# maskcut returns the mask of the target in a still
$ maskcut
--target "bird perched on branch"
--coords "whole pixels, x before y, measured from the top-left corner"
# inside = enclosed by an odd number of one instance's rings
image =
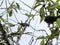
[[[49,24],[53,24],[57,19],[58,18],[60,18],[60,16],[55,17],[57,16],[46,16],[44,21]]]

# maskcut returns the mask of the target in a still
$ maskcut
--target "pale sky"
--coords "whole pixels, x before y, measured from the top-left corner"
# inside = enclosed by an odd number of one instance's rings
[[[35,16],[33,21],[32,19],[30,25],[37,30],[42,30],[40,29],[45,30],[46,30],[47,33],[50,34],[50,32],[47,24],[43,21],[41,22],[43,23],[39,23],[40,21],[40,17],[39,16]],[[22,35],[21,39],[19,43],[21,44],[19,45],[28,45],[29,42],[32,36],[28,35]],[[19,22],[22,20],[24,23],[25,21],[28,17],[27,17],[19,12],[14,14],[16,15],[16,16]],[[15,1],[19,3],[20,7],[30,12],[32,10],[23,4],[24,3],[19,2],[19,0],[15,0]],[[23,2],[27,4],[28,4],[31,8],[35,0],[22,0]],[[46,33],[44,32],[36,32],[35,30],[34,35],[38,37],[39,36],[46,35]],[[26,31],[24,32],[32,32],[32,34],[34,30],[30,27],[27,27]],[[40,41],[42,40],[37,40],[36,44],[35,45],[40,45]],[[17,22],[14,16],[13,15],[10,19],[12,19],[16,21]],[[35,42],[36,41],[34,40],[34,42],[31,44],[34,45]],[[27,12],[24,12],[22,9],[21,12],[25,13]],[[13,29],[13,31],[14,31],[16,27],[11,29]],[[13,0],[10,0],[10,2],[13,1]],[[34,39],[37,39],[35,37],[34,37]],[[33,13],[34,15],[34,10]],[[12,20],[11,22],[13,22]],[[5,17],[5,16],[4,15],[4,17]],[[11,20],[9,20],[9,21],[10,21]]]

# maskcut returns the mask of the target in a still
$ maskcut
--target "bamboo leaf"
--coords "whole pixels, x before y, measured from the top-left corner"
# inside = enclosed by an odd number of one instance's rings
[[[40,37],[41,36],[37,37],[37,39],[35,40],[42,39],[47,39],[47,36],[42,36]]]
[[[37,4],[32,8],[35,9],[41,5],[42,4]]]
[[[40,45],[44,45],[44,40],[42,40],[40,44]]]
[[[26,13],[25,15],[29,18],[34,16],[35,15]]]
[[[55,7],[58,9],[60,9],[60,4],[56,4]]]
[[[40,20],[40,24],[42,22],[45,16],[44,8],[41,8],[40,11],[40,15],[41,19]]]
[[[11,18],[12,14],[12,10],[10,10],[9,15]]]
[[[60,0],[56,0],[56,2],[59,2]]]
[[[57,19],[56,24],[59,28],[60,26],[60,19]]]
[[[5,19],[1,17],[0,19],[4,22],[5,22]]]
[[[13,13],[13,11],[12,10],[8,8],[7,11],[7,12],[9,15],[9,17],[11,17]]]
[[[14,24],[10,23],[8,23],[10,27],[16,26]]]
[[[16,3],[18,9],[20,9],[20,7],[18,3]]]

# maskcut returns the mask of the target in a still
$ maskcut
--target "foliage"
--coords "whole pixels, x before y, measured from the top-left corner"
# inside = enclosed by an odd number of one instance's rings
[[[36,13],[34,14],[34,13],[32,13],[32,11],[31,12],[29,12],[27,10],[25,10],[20,7],[19,3],[18,3],[14,1],[12,3],[9,3],[10,5],[6,8],[6,11],[1,14],[0,19],[3,28],[3,30],[1,29],[1,27],[0,27],[0,32],[4,35],[0,37],[7,36],[4,39],[1,39],[1,41],[2,43],[0,43],[1,45],[4,45],[5,44],[5,42],[2,42],[4,40],[4,41],[7,41],[5,39],[9,40],[10,39],[12,41],[17,44],[23,34],[27,34],[27,35],[30,35],[30,36],[35,37],[37,36],[31,35],[32,34],[32,32],[25,32],[25,31],[28,26],[26,26],[26,23],[28,25],[35,31],[36,31],[32,26],[30,26],[31,20],[35,18],[35,16],[38,16],[38,15],[36,15],[38,13],[40,18],[39,20],[40,20],[40,24],[45,19],[45,16],[56,16],[56,17],[60,15],[60,5],[59,2],[60,2],[60,0],[56,0],[56,2],[53,1],[53,0],[37,0],[35,1],[35,5],[32,8],[29,6],[28,5],[21,1],[22,3],[34,11],[36,11]],[[52,24],[54,26],[50,27],[50,25],[48,24],[48,27],[51,33],[50,35],[47,35],[47,36],[40,36],[36,38],[36,40],[43,39],[41,40],[40,45],[45,45],[45,44],[52,45],[52,42],[50,41],[52,39],[52,40],[56,38],[57,39],[60,32],[59,28],[60,28],[60,19],[59,18]],[[25,13],[24,12],[22,13],[24,16],[28,17],[28,19],[23,23],[23,21],[18,21],[19,19],[16,18],[16,16],[14,14],[16,12],[17,14],[19,11],[23,10],[23,11],[26,11],[26,13]],[[13,20],[16,24],[13,23],[11,22],[9,22],[9,18],[11,18],[13,15],[16,18],[17,21],[17,23],[13,19],[10,19],[10,20]],[[15,27],[15,26],[18,26],[16,27],[17,28],[17,31],[16,32],[13,32],[11,31],[11,28]],[[13,40],[15,40],[12,38],[17,37],[17,42],[15,42]],[[7,14],[7,20],[4,17],[5,16],[5,13]],[[6,31],[5,35],[4,33],[1,32]],[[38,7],[39,7],[39,10],[35,10],[38,9]],[[3,4],[3,0],[1,4]],[[31,45],[33,41],[31,41]],[[40,31],[42,31],[41,29]],[[33,40],[32,38],[31,40]],[[22,26],[22,25],[24,25]],[[39,32],[37,31],[37,32]],[[45,42],[47,42],[45,43]],[[1,7],[1,6],[0,6]],[[40,7],[39,6],[40,6]],[[4,8],[5,9],[5,8]],[[19,15],[20,16],[20,15]],[[8,39],[9,38],[9,39]],[[11,39],[10,38],[11,38]],[[7,44],[7,43],[6,44]]]
[[[44,20],[45,16],[51,15],[50,16],[59,16],[60,4],[59,4],[59,0],[56,0],[56,2],[54,2],[53,0],[46,0],[46,3],[45,0],[36,0],[36,4],[34,6],[33,9],[35,9],[38,8],[39,6],[43,6],[39,10],[40,17],[41,19],[40,20],[41,23]],[[49,27],[50,29],[52,29],[50,30],[51,31],[51,35],[49,36],[49,35],[48,36],[37,37],[37,39],[44,39],[45,40],[45,39],[48,39],[51,38],[51,39],[57,38],[59,33],[58,32],[59,32],[59,27],[60,27],[60,21],[59,21],[60,19],[57,19],[57,21],[55,22],[55,26],[52,27]],[[57,31],[54,31],[52,32],[51,30],[54,30],[53,28],[55,27],[55,28],[58,28]],[[46,42],[47,43],[47,45],[51,45],[52,44],[52,42]],[[44,45],[44,41],[43,40],[41,41],[40,45],[42,44],[42,45]],[[55,32],[57,32],[55,33]],[[52,36],[50,37],[50,36]],[[55,12],[56,12],[56,13]],[[48,14],[49,13],[49,14]],[[53,24],[54,25],[54,24]],[[56,30],[56,29],[55,29]],[[54,32],[54,33],[53,32]],[[58,34],[57,34],[58,33]],[[42,43],[43,43],[43,44]]]

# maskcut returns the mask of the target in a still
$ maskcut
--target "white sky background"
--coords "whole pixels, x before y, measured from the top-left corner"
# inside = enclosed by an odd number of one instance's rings
[[[35,16],[34,20],[31,21],[30,25],[36,29],[39,30],[41,29],[48,30],[47,28],[47,24],[43,22],[40,24],[39,25],[40,17],[39,16]],[[28,45],[29,42],[31,38],[32,37],[28,35],[24,35],[21,37],[20,44],[23,45]],[[21,0],[27,4],[28,4],[31,8],[34,2],[34,0]],[[31,9],[21,3],[20,2],[20,6],[24,9],[25,9],[30,12],[31,10]],[[34,35],[39,36],[45,35],[42,33],[44,32],[35,32]],[[28,31],[29,32],[33,32],[34,30],[30,27],[29,27],[26,29],[26,33]],[[38,40],[35,45],[39,45],[40,44],[40,40]],[[21,19],[25,21],[24,19],[26,19],[25,15],[23,19],[21,15],[21,18],[19,17]],[[22,11],[23,13],[25,12],[23,11]],[[34,43],[36,41],[32,42]],[[33,45],[35,44],[31,44]],[[19,14],[18,13],[18,15],[19,15]]]
[[[49,35],[50,33],[50,32],[47,25],[44,21],[41,23],[39,23],[40,19],[40,17],[39,16],[35,16],[33,21],[32,19],[30,25],[36,29],[37,30],[42,30],[40,29],[46,30]],[[19,45],[28,45],[29,42],[32,36],[28,35],[22,35],[21,39],[19,43],[21,44]],[[15,14],[19,22],[22,20],[24,23],[25,21],[28,17],[27,17],[24,15],[20,13],[20,10],[17,14],[16,12]],[[32,10],[23,4],[24,3],[19,2],[19,0],[14,0],[19,3],[20,7],[30,12]],[[23,2],[27,4],[28,4],[31,8],[34,2],[34,0],[22,0]],[[38,37],[39,36],[45,35],[45,33],[43,32],[37,32],[35,31],[34,35]],[[33,32],[34,31],[31,27],[27,27],[26,31],[24,32]],[[40,44],[40,40],[37,40],[36,44],[35,45],[39,45]],[[17,22],[14,16],[14,15],[9,19],[12,19],[16,21]],[[13,31],[15,31],[15,28],[17,27],[13,28],[12,27]],[[25,12],[21,10],[23,13],[27,13]],[[34,41],[32,45],[34,45],[34,43],[36,41]],[[11,2],[12,0],[9,1]],[[4,6],[3,5],[3,7],[4,7]],[[34,12],[34,11],[33,10],[33,12]],[[5,17],[5,16],[4,15],[4,17]],[[12,22],[12,21],[11,20],[11,22]],[[35,39],[35,38],[34,37],[34,39]]]
[[[44,22],[43,22],[40,24],[39,25],[40,17],[39,16],[35,16],[34,20],[31,21],[30,25],[36,29],[39,30],[41,29],[48,30],[47,34],[48,32],[49,34],[49,31],[47,27],[47,24]],[[23,35],[21,38],[20,43],[22,45],[28,45],[29,41],[30,41],[32,36],[27,35]],[[28,4],[31,8],[34,2],[34,0],[22,0],[23,2],[27,4]],[[27,17],[23,15],[20,13],[17,15],[18,19],[23,20],[23,23],[25,21]],[[20,3],[20,7],[30,12],[32,10],[30,8],[26,6],[22,3],[18,2]],[[34,35],[38,37],[39,36],[45,35],[44,34],[46,33],[43,34],[43,32],[35,32]],[[31,27],[27,27],[26,32],[33,32],[34,31]],[[36,44],[35,45],[40,45],[40,40],[37,40]],[[34,41],[32,45],[34,45],[34,43],[36,41]],[[23,13],[25,12],[23,11],[22,11]],[[17,1],[18,0],[16,0],[16,1]],[[22,16],[19,16],[20,15]],[[35,38],[34,37],[34,39],[35,39]]]

